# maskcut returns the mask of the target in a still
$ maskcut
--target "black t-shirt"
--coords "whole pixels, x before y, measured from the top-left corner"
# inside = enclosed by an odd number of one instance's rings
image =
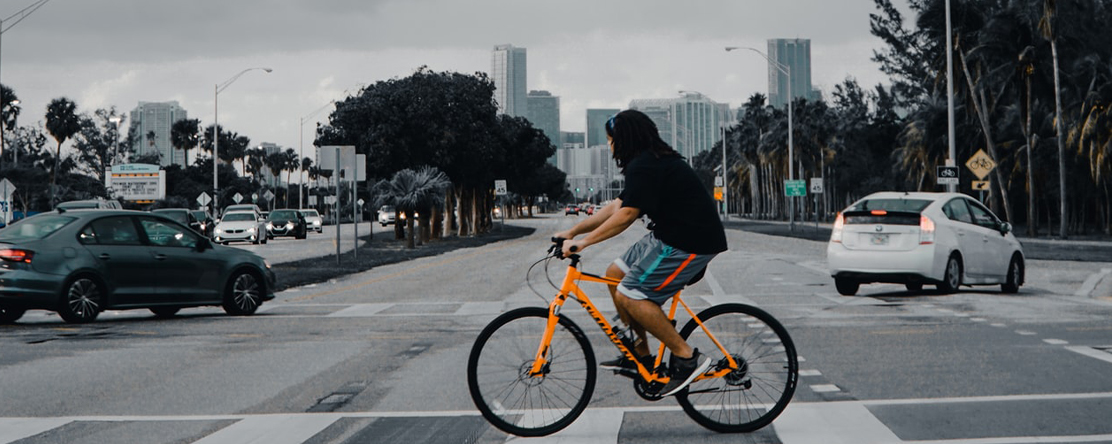
[[[718,216],[715,202],[691,168],[681,156],[671,156],[658,158],[649,152],[634,157],[624,168],[625,188],[619,195],[623,207],[635,207],[652,220],[656,237],[668,245],[695,254],[714,254],[727,250],[727,244],[723,226]]]

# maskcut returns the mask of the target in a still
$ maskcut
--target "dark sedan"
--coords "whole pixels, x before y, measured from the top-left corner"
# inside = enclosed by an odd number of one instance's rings
[[[271,212],[268,217],[266,227],[269,237],[272,238],[280,236],[291,236],[297,239],[306,239],[308,228],[305,217],[296,209],[279,209]]]
[[[20,220],[0,231],[0,323],[13,323],[31,308],[55,311],[68,323],[92,322],[103,310],[148,309],[159,317],[171,317],[183,308],[212,305],[221,306],[230,315],[252,315],[264,301],[273,299],[275,276],[264,259],[248,251],[216,245],[189,228],[157,214],[122,210],[92,210],[88,211],[55,211]]]
[[[206,228],[204,221],[202,219],[198,219],[196,213],[189,209],[185,208],[162,208],[153,210],[152,213],[156,213],[160,215],[165,216],[181,224],[188,226],[200,234],[207,236],[205,232]]]

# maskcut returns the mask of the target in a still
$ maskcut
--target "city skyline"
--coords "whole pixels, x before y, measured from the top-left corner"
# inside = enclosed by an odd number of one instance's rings
[[[718,1],[680,7],[664,1],[617,2],[600,5],[576,1],[530,8],[498,1],[480,1],[466,6],[433,0],[441,8],[391,1],[373,2],[364,6],[335,4],[315,9],[302,5],[274,8],[272,17],[250,13],[266,5],[247,1],[230,4],[201,0],[189,12],[172,11],[160,4],[128,0],[107,0],[95,3],[53,0],[4,34],[0,54],[0,81],[13,89],[23,102],[20,126],[42,121],[46,103],[61,96],[75,101],[81,114],[113,106],[124,115],[140,102],[177,102],[205,127],[213,122],[213,86],[250,67],[273,67],[273,73],[250,72],[219,95],[220,125],[250,138],[253,144],[268,142],[297,149],[300,120],[333,100],[339,100],[370,83],[408,76],[422,65],[434,70],[467,73],[491,71],[491,48],[504,42],[529,49],[528,89],[549,91],[560,98],[562,130],[584,132],[587,108],[627,108],[632,99],[678,97],[678,90],[696,90],[733,109],[754,93],[767,94],[767,63],[755,54],[725,53],[724,46],[748,46],[763,49],[768,39],[797,36],[811,39],[814,86],[828,91],[847,77],[855,77],[865,89],[887,80],[869,59],[882,42],[868,33],[868,14],[876,11],[872,5],[829,5],[822,1],[794,0],[771,6],[755,1],[734,2]],[[311,146],[314,124],[327,121],[328,110],[305,120],[304,146]],[[462,10],[490,12],[473,23],[455,23]],[[26,6],[17,0],[0,8],[0,17],[6,17]],[[558,19],[545,26],[535,21],[538,12]],[[126,10],[136,18],[124,18],[121,11]]]

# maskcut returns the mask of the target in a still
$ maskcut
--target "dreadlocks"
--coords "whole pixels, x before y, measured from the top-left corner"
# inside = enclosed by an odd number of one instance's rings
[[[653,121],[645,114],[636,110],[625,110],[610,118],[605,125],[606,134],[613,140],[613,157],[619,168],[624,169],[629,162],[638,155],[644,152],[651,152],[656,158],[681,155],[660,138],[658,129]]]

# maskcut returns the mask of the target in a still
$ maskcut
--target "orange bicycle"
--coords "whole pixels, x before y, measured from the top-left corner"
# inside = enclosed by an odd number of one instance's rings
[[[618,280],[579,271],[580,256],[573,254],[558,293],[548,306],[519,308],[498,316],[481,331],[471,350],[467,367],[468,386],[472,399],[484,417],[499,430],[519,436],[542,436],[554,433],[570,425],[585,410],[593,393],[597,377],[596,360],[590,341],[581,329],[561,312],[567,299],[574,299],[582,306],[624,356],[637,364],[637,371],[614,370],[615,374],[633,378],[636,393],[644,399],[652,401],[660,400],[659,390],[669,381],[664,358],[665,346],[660,344],[653,367],[649,369],[634,357],[632,343],[625,333],[611,325],[579,286],[584,281],[617,286]],[[685,340],[711,358],[715,365],[675,397],[685,413],[702,426],[718,432],[750,432],[768,425],[784,410],[794,394],[798,376],[798,365],[795,347],[785,328],[767,312],[748,305],[731,303],[712,306],[696,314],[676,293],[667,316],[674,323],[680,305],[691,318],[679,333]],[[557,244],[543,260],[560,259],[560,239],[552,239]]]

